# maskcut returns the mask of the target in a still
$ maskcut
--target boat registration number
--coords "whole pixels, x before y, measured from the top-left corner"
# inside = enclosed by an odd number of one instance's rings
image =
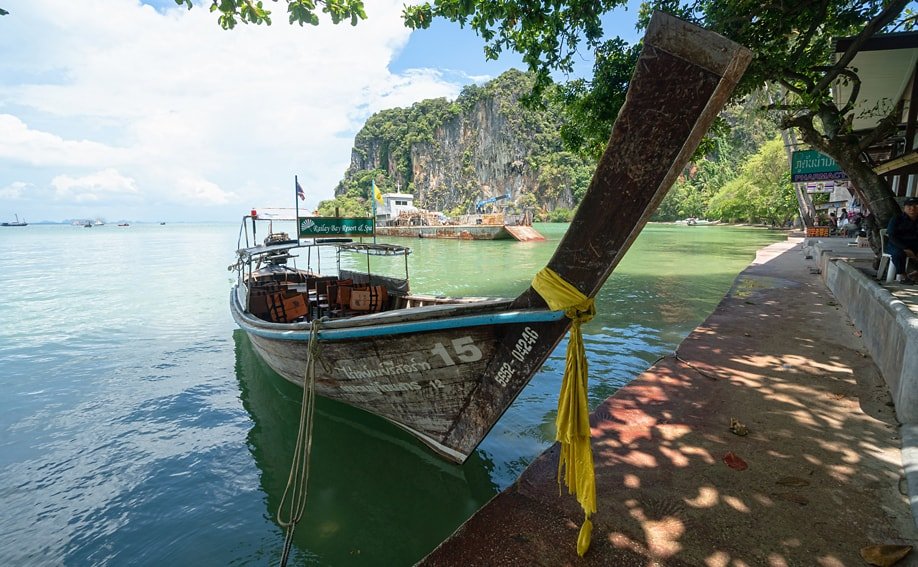
[[[514,359],[522,363],[531,352],[539,337],[538,333],[530,327],[526,327],[515,344],[511,354]],[[496,380],[501,386],[506,387],[517,371],[509,361],[503,363],[497,373]]]

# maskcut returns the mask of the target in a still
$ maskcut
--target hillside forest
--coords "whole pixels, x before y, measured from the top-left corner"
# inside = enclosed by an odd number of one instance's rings
[[[452,217],[473,212],[475,201],[508,193],[512,197],[501,203],[511,212],[531,211],[538,222],[569,222],[587,188],[615,116],[594,116],[591,109],[609,105],[590,105],[590,97],[623,95],[627,84],[614,84],[630,74],[629,59],[614,62],[618,69],[606,87],[578,82],[549,86],[533,95],[534,75],[512,69],[486,84],[467,86],[453,102],[442,98],[421,101],[408,108],[388,109],[372,115],[356,136],[349,168],[335,190],[335,198],[319,203],[319,215],[362,216],[372,214],[372,182],[383,192],[413,193],[417,207],[441,211]],[[797,216],[797,202],[791,185],[787,152],[775,126],[776,121],[761,110],[764,105],[753,96],[722,111],[718,121],[651,220],[670,221],[694,217],[733,223],[752,223],[782,226]]]

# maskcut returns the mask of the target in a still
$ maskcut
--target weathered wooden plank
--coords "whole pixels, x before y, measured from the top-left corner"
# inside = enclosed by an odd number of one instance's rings
[[[578,211],[548,266],[588,296],[593,297],[617,265],[685,166],[718,113],[728,99],[752,56],[748,50],[716,34],[657,11],[652,20],[645,38],[644,48],[629,87],[624,105],[614,126],[606,149]],[[539,303],[530,287],[516,304]]]
[[[607,147],[576,215],[547,266],[587,296],[593,298],[621,259],[686,164],[716,116],[728,99],[751,57],[749,50],[722,37],[657,11],[653,16],[625,101],[614,126]],[[495,423],[561,340],[568,325],[563,321],[544,331],[522,361],[512,356],[524,335],[509,336],[500,347],[488,373],[511,373],[515,380],[510,388],[496,388],[492,382],[482,381],[471,397],[467,408],[452,430],[448,442],[460,444],[474,438],[481,424]],[[544,306],[546,302],[530,287],[513,304],[513,308]]]

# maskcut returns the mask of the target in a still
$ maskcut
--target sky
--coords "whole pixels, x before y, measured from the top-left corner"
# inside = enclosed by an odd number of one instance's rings
[[[355,27],[323,21],[318,27],[287,25],[283,2],[265,2],[274,12],[273,26],[238,25],[233,31],[223,31],[205,4],[188,11],[171,0],[0,0],[0,6],[11,13],[0,18],[0,203],[0,220],[59,221],[70,219],[148,222],[237,221],[252,208],[295,207],[295,175],[307,196],[299,205],[302,214],[331,197],[349,164],[355,135],[372,113],[437,97],[455,98],[463,86],[488,81],[511,67],[525,69],[518,54],[509,54],[496,61],[485,61],[480,37],[449,22],[435,22],[430,29],[411,32],[401,23],[402,0],[367,0],[367,18]],[[635,42],[636,1],[629,10],[606,17],[606,34]],[[588,75],[593,61],[588,53],[580,53],[576,72]]]

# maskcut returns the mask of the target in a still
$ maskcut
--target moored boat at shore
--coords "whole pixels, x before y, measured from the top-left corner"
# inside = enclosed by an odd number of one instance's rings
[[[271,233],[263,243],[256,242],[257,226],[267,221],[256,214],[244,216],[236,262],[237,282],[230,296],[231,313],[261,357],[285,379],[303,386],[309,370],[317,394],[369,411],[409,431],[442,456],[463,463],[559,343],[572,323],[564,309],[552,309],[533,286],[514,299],[424,297],[411,291],[407,273],[404,278],[339,268],[334,276],[312,269],[311,258],[321,259],[321,247],[334,246],[337,256],[354,254],[404,257],[407,272],[407,247],[348,241],[374,233],[372,219],[296,218],[296,239]],[[717,35],[659,13],[651,20],[640,59],[606,150],[571,226],[537,280],[556,279],[589,304],[639,233],[682,169],[733,89],[749,60],[749,51]],[[572,307],[566,311],[576,318],[587,314]],[[305,267],[294,265],[302,253],[308,259]]]
[[[481,225],[447,225],[425,226],[381,226],[376,228],[376,233],[381,236],[393,237],[426,238],[468,240],[505,240],[532,241],[545,240],[543,236],[530,226],[524,225]]]
[[[544,236],[532,227],[532,217],[529,213],[519,214],[510,214],[503,211],[492,213],[485,213],[480,210],[473,214],[461,216],[457,219],[450,219],[440,212],[417,209],[410,206],[407,194],[384,194],[386,210],[391,207],[390,202],[407,203],[407,207],[400,210],[394,215],[376,214],[377,221],[376,234],[388,237],[399,237],[474,240],[502,240],[535,241],[544,240]]]

